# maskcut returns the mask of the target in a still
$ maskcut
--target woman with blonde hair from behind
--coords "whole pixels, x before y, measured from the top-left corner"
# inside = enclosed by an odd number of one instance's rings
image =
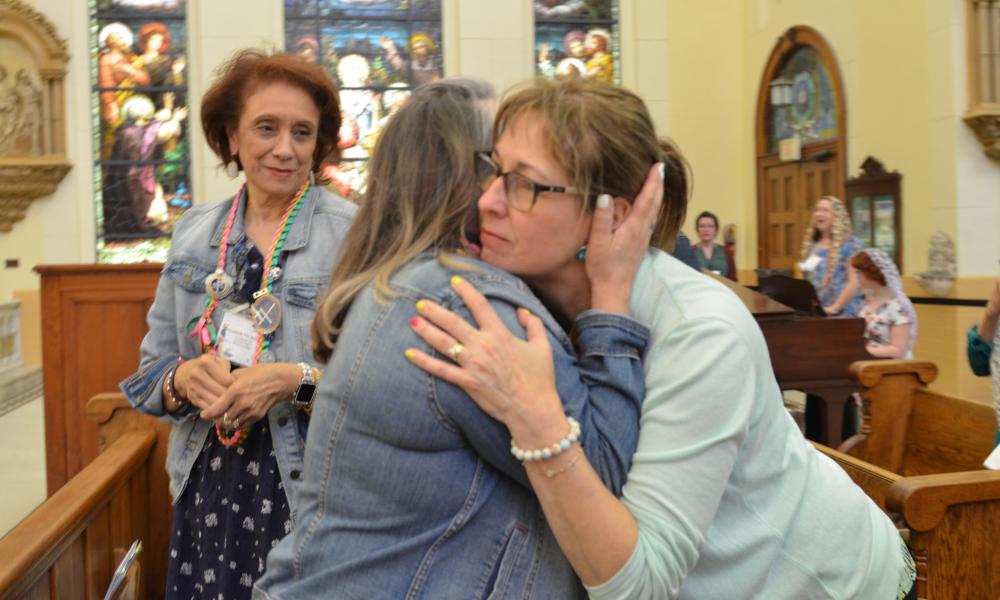
[[[842,202],[834,196],[822,196],[816,203],[802,242],[799,267],[806,278],[814,286],[825,311],[830,315],[856,316],[861,307],[861,295],[855,272],[849,268],[848,261],[863,249],[861,242],[853,233],[850,218]]]

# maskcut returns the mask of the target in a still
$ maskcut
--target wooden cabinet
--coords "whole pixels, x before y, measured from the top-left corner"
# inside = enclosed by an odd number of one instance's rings
[[[137,369],[139,362],[139,345],[147,330],[146,315],[153,300],[162,264],[134,264],[130,265],[45,265],[34,268],[41,276],[42,343],[47,475],[48,494],[53,494],[99,454],[98,429],[94,423],[85,418],[85,407],[88,400],[97,393],[117,391],[119,382]]]

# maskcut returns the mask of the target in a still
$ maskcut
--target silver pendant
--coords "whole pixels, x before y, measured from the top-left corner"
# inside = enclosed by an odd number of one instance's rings
[[[205,290],[208,295],[216,300],[221,300],[229,296],[233,289],[233,281],[231,277],[222,270],[217,270],[205,278]]]
[[[251,306],[251,311],[252,317],[255,327],[260,335],[266,335],[275,332],[280,325],[282,314],[282,308],[280,303],[275,297],[265,290],[261,290],[254,294],[256,298]]]
[[[258,364],[270,363],[274,363],[276,361],[276,357],[274,353],[270,350],[263,350],[260,355],[258,360]]]
[[[281,276],[283,272],[280,266],[273,266],[268,271],[268,279],[272,282],[277,281]]]

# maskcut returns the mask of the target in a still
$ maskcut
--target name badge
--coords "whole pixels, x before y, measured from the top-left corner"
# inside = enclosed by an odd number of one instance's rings
[[[246,312],[247,304],[225,312],[220,328],[217,348],[220,356],[239,366],[246,367],[253,364],[257,343],[257,332],[253,322]]]
[[[800,268],[804,272],[815,271],[821,261],[819,256],[815,254],[811,254],[810,256],[799,264]]]

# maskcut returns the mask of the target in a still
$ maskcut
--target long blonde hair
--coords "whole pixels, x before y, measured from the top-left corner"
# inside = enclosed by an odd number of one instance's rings
[[[543,124],[552,154],[556,161],[573,179],[574,185],[590,201],[583,203],[584,210],[591,210],[597,194],[606,193],[632,201],[641,189],[650,168],[656,162],[665,162],[664,203],[655,225],[651,245],[671,252],[686,213],[691,181],[690,168],[676,146],[668,140],[658,139],[652,119],[643,101],[635,94],[623,88],[606,83],[587,80],[547,81],[539,78],[505,98],[498,112],[494,130],[494,139],[499,139],[504,130],[518,117],[530,113],[538,117]]]
[[[329,361],[350,304],[368,284],[374,282],[376,298],[383,301],[394,296],[388,282],[394,272],[426,250],[454,251],[458,249],[476,202],[482,191],[474,152],[490,149],[492,116],[487,106],[494,94],[488,83],[459,79],[438,81],[421,87],[389,121],[381,135],[368,166],[368,185],[359,210],[343,242],[343,256],[333,271],[326,296],[319,307],[313,322],[312,350],[318,361]]]
[[[836,268],[837,257],[844,242],[853,235],[851,219],[842,201],[834,196],[821,196],[816,203],[824,200],[830,202],[834,218],[831,227],[831,246],[826,263],[826,268],[821,285],[826,286],[831,280]],[[820,240],[821,235],[815,225],[815,209],[810,215],[809,222],[805,232],[800,252],[800,260],[805,260],[811,252],[814,243]]]

